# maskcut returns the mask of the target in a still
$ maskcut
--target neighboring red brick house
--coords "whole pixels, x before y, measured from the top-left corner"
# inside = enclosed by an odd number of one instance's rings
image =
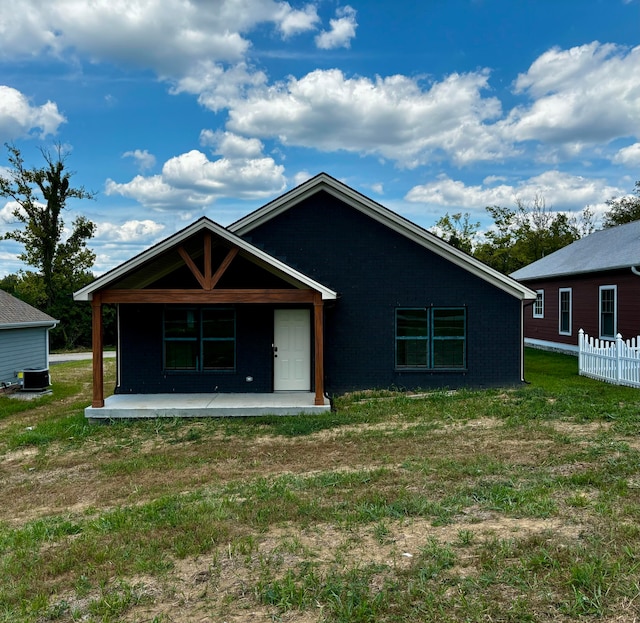
[[[640,335],[640,220],[623,225],[598,231],[509,275],[538,293],[536,301],[525,308],[525,341],[527,345],[578,353],[578,332],[581,328],[590,336],[603,339],[614,339],[619,332],[625,340]]]

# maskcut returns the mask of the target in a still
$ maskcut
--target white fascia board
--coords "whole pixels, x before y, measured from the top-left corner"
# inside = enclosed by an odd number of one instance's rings
[[[15,323],[10,323],[0,324],[0,330],[10,329],[31,328],[37,328],[41,327],[43,328],[52,329],[56,327],[59,323],[58,319],[53,321],[38,321]]]
[[[292,204],[300,202],[320,190],[325,191],[424,247],[432,251],[520,300],[535,300],[536,296],[535,292],[518,282],[459,250],[422,228],[327,175],[321,174],[231,225],[228,230],[238,235],[244,234],[288,209]]]
[[[301,285],[321,293],[323,300],[337,299],[337,293],[303,274],[254,246],[206,217],[203,217],[176,234],[164,240],[108,272],[74,294],[74,301],[91,301],[94,293],[123,277],[151,259],[173,248],[203,229],[207,229],[242,250],[248,255],[273,268],[278,272],[289,277]]]

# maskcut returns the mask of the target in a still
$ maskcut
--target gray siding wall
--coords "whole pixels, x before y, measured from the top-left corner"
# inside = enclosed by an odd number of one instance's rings
[[[45,368],[47,363],[47,328],[33,328],[0,330],[0,383],[15,383],[17,379],[15,373],[28,368]]]

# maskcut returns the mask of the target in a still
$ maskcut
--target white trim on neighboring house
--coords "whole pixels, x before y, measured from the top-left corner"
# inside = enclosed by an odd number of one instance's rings
[[[544,315],[545,293],[544,289],[535,289],[536,295],[536,299],[533,304],[533,318],[540,319],[544,319]]]
[[[559,288],[558,293],[558,331],[559,335],[568,336],[572,335],[572,288],[568,288]],[[562,295],[564,294],[568,294],[568,329],[563,330],[563,306]]]
[[[599,338],[613,340],[616,336],[618,323],[617,314],[617,285],[603,285],[599,286],[598,309],[598,316]],[[613,291],[613,330],[611,335],[603,333],[602,310],[602,295],[604,291]]]
[[[0,330],[9,329],[32,328],[37,328],[41,327],[43,328],[52,329],[56,327],[58,323],[57,319],[55,322],[48,322],[38,321],[30,322],[8,323],[0,324]]]
[[[525,338],[524,342],[525,346],[544,350],[555,351],[568,354],[578,355],[579,348],[578,345],[567,344],[530,338]]]
[[[337,299],[337,293],[258,248],[231,232],[206,217],[202,217],[187,227],[113,269],[83,288],[74,293],[74,299],[78,301],[90,301],[93,297],[93,293],[108,286],[122,278],[155,257],[174,248],[193,235],[204,230],[208,230],[237,248],[257,264],[271,270],[293,285],[298,287],[309,288],[321,294],[323,300]]]
[[[242,236],[321,190],[326,192],[391,229],[504,291],[520,300],[535,300],[535,294],[531,289],[450,245],[433,234],[333,178],[325,173],[321,173],[269,203],[232,224],[227,229],[235,234]]]

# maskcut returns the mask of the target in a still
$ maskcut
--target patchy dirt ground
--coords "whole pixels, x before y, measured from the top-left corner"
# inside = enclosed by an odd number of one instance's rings
[[[139,439],[133,434],[127,442],[114,445],[112,441],[88,441],[79,446],[68,445],[49,448],[45,456],[35,447],[20,448],[6,453],[0,461],[3,486],[0,495],[0,520],[16,526],[39,517],[67,511],[82,512],[90,508],[104,509],[124,504],[139,503],[180,486],[186,490],[212,483],[220,484],[241,478],[289,473],[304,475],[327,471],[373,469],[377,467],[396,468],[394,457],[400,462],[405,456],[428,456],[431,448],[434,455],[441,453],[444,446],[448,449],[448,458],[453,461],[476,455],[490,456],[510,464],[538,465],[556,454],[558,443],[552,437],[533,434],[527,439],[520,430],[495,435],[494,429],[504,426],[499,420],[483,419],[443,426],[430,432],[429,437],[405,435],[398,439],[398,432],[419,428],[419,423],[396,423],[392,421],[371,425],[345,426],[300,437],[289,438],[266,435],[246,439],[207,435],[207,445],[197,442],[168,440],[161,437]],[[604,423],[576,424],[555,422],[553,428],[564,435],[570,435],[577,445],[610,427]],[[364,446],[356,442],[359,436],[376,433],[378,438]],[[196,422],[190,425],[191,436],[198,437],[198,429],[206,429],[206,422]],[[122,474],[114,464],[134,466],[129,473]],[[563,468],[567,471],[578,470],[580,465],[572,462]],[[148,464],[135,470],[135,462],[143,463],[149,458]],[[381,451],[371,453],[372,445]]]
[[[255,584],[258,568],[257,560],[272,557],[284,558],[281,565],[290,568],[310,558],[319,566],[335,564],[336,559],[345,558],[362,566],[373,564],[383,565],[399,569],[408,568],[421,548],[432,538],[443,544],[451,544],[459,540],[459,532],[463,528],[471,532],[475,541],[518,534],[520,538],[552,531],[560,531],[569,538],[574,538],[580,530],[579,526],[567,527],[556,521],[508,520],[496,517],[477,523],[464,522],[436,528],[424,520],[390,522],[388,536],[382,544],[372,533],[370,529],[342,531],[328,525],[319,525],[310,530],[299,532],[295,528],[272,531],[261,537],[259,550],[250,557],[230,553],[217,559],[210,557],[177,561],[174,574],[174,582],[168,594],[165,586],[151,578],[137,578],[153,601],[151,605],[135,608],[126,619],[132,622],[148,621],[161,614],[174,623],[191,623],[214,620],[239,623],[261,620],[281,620],[299,623],[318,622],[323,613],[294,612],[281,616],[273,608],[257,607],[252,595],[247,595],[247,589]],[[474,564],[473,560],[462,555],[458,566],[451,570],[452,574],[463,575],[466,567]],[[305,556],[282,552],[282,545],[291,539]],[[225,609],[224,602],[232,598],[233,608]]]

